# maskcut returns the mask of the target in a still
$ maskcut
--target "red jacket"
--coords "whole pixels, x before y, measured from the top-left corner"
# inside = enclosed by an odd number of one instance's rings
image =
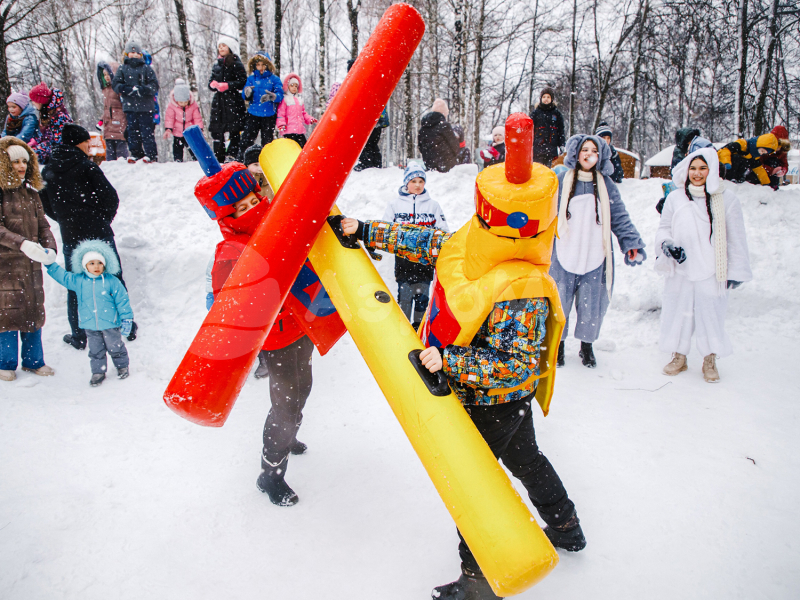
[[[180,107],[174,99],[173,92],[170,92],[170,100],[164,116],[164,125],[166,130],[171,130],[173,135],[177,137],[183,137],[183,131],[187,128],[193,125],[198,125],[202,130],[203,126],[202,116],[198,105],[193,97],[186,107]]]

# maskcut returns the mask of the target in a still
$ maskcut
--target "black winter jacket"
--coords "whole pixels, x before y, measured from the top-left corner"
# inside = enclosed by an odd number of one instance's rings
[[[123,65],[119,67],[112,81],[112,88],[120,97],[124,112],[155,112],[155,97],[159,90],[159,84],[154,70],[140,58],[126,58]]]
[[[671,163],[671,170],[686,157],[690,143],[696,137],[700,135],[699,129],[689,128],[678,129],[675,135],[675,146]]]
[[[238,56],[229,53],[226,57],[217,59],[214,63],[209,81],[209,87],[214,93],[211,109],[209,131],[213,133],[238,132],[243,129],[246,111],[245,102],[241,94],[247,80],[247,75],[243,64]],[[228,83],[228,89],[223,92],[219,92],[210,87],[210,83],[214,81],[221,83]]]
[[[610,160],[614,167],[614,171],[610,177],[615,183],[621,183],[624,178],[624,170],[622,166],[620,157],[618,152],[614,146],[610,144],[610,148],[612,153]]]
[[[551,160],[558,156],[558,146],[564,146],[566,142],[564,120],[562,115],[553,102],[545,106],[540,103],[531,115],[534,123],[534,133],[533,150],[534,160]]]
[[[116,190],[110,183],[101,169],[81,150],[75,146],[57,145],[42,173],[46,186],[40,193],[43,206],[47,215],[59,223],[62,239],[65,243],[74,244],[86,239],[108,238],[114,235],[110,225],[116,214],[119,204],[119,200]]]
[[[436,112],[430,112],[422,118],[421,125],[418,134],[418,147],[427,169],[442,172],[447,172],[458,164],[458,158],[461,150],[459,142],[453,128],[446,120],[443,114]]]

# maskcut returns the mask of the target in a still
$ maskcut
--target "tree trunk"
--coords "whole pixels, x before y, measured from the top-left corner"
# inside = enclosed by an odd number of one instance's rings
[[[635,123],[637,108],[639,80],[642,62],[643,46],[645,27],[649,11],[649,0],[643,0],[643,6],[640,6],[640,17],[636,43],[636,55],[634,61],[632,92],[630,100],[628,119],[628,126],[626,136],[626,148],[633,151],[633,134]]]
[[[485,17],[486,0],[481,0],[480,5],[479,19],[476,31],[476,40],[475,44],[476,60],[475,72],[474,95],[474,114],[473,147],[480,147],[480,129],[481,107],[482,81],[482,71],[484,59],[483,52]]]
[[[70,113],[75,115],[77,110],[76,99],[74,91],[72,69],[68,53],[66,40],[64,38],[64,32],[62,31],[54,35],[55,39],[57,52],[57,61],[62,67],[62,84],[65,97]],[[55,4],[51,4],[50,7],[54,25],[56,30],[61,29],[61,25]]]
[[[319,100],[320,114],[325,111],[327,97],[326,88],[325,66],[326,60],[326,34],[325,30],[326,16],[325,0],[319,0],[319,46],[318,50],[319,54]]]
[[[531,61],[531,68],[529,94],[529,98],[528,102],[529,112],[532,113],[534,108],[533,102],[535,87],[536,63],[537,37],[538,32],[537,30],[538,12],[539,0],[535,0],[532,27]]]
[[[264,50],[265,48],[263,25],[262,11],[261,0],[254,0],[253,6],[255,25],[258,46],[257,50]]]
[[[736,90],[734,112],[734,126],[736,129],[737,136],[741,138],[745,136],[745,112],[744,108],[747,70],[747,60],[749,29],[748,21],[748,0],[739,0],[737,42],[738,60],[738,81],[736,86]]]
[[[189,40],[184,7],[183,0],[174,0],[177,15],[182,48],[184,56],[184,63],[188,82],[191,90],[197,92],[198,86],[193,64],[193,54]]]
[[[767,38],[764,45],[766,48],[766,55],[762,62],[762,68],[756,88],[756,111],[754,121],[754,135],[760,135],[767,132],[770,128],[766,120],[766,100],[770,84],[770,75],[774,56],[778,38],[777,34],[778,24],[779,0],[771,0],[771,6],[767,34]]]
[[[247,22],[245,0],[237,0],[237,7],[239,30],[240,56],[242,62],[246,67],[248,60],[248,45]]]
[[[276,74],[279,75],[281,70],[281,39],[283,15],[282,6],[282,0],[275,0],[274,9],[274,51],[273,55],[274,59],[274,65],[276,70]]]
[[[359,32],[358,17],[361,4],[361,0],[359,0],[354,4],[352,0],[347,0],[347,10],[351,31],[351,59],[355,60],[359,51],[359,46],[358,42],[359,36]]]
[[[574,113],[575,106],[576,80],[577,44],[576,30],[577,12],[577,0],[573,0],[572,31],[571,44],[572,60],[570,76],[569,120],[569,129],[567,137],[571,137],[574,132]]]
[[[450,112],[453,117],[453,122],[457,123],[461,123],[462,117],[462,109],[463,101],[461,91],[462,84],[461,73],[462,55],[464,51],[464,29],[462,20],[464,11],[463,0],[456,0],[454,8],[455,12],[454,28],[455,32],[454,41],[454,49],[452,59],[452,83],[451,88],[452,92],[450,106]]]
[[[412,68],[410,63],[405,72],[404,100],[405,108],[405,137],[406,165],[409,159],[415,157],[414,138],[414,124],[412,106]]]
[[[11,87],[8,69],[8,62],[5,31],[6,13],[0,16],[0,97],[8,98],[11,93]],[[0,118],[4,124],[7,114],[8,116],[7,105],[3,101],[0,105]]]

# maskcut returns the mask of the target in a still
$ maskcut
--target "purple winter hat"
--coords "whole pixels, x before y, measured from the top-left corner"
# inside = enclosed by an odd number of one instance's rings
[[[10,96],[7,98],[7,102],[10,102],[15,104],[24,110],[29,103],[29,99],[28,95],[20,92],[12,92]]]

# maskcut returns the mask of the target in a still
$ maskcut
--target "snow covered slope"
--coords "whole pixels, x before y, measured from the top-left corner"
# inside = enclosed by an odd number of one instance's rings
[[[263,422],[269,407],[268,382],[249,379],[225,428],[207,430],[182,420],[165,407],[160,396],[204,317],[204,271],[220,233],[193,198],[192,189],[201,174],[197,164],[103,165],[123,200],[114,227],[141,335],[129,345],[132,377],[90,389],[88,357],[60,341],[67,328],[64,290],[46,277],[47,321],[44,331],[45,357],[58,374],[45,380],[23,372],[17,381],[0,385],[0,599],[183,599],[407,600],[428,598],[432,587],[456,578],[459,564],[454,526],[350,339],[346,336],[327,357],[314,359],[315,384],[299,437],[309,445],[308,455],[291,458],[287,478],[302,500],[294,509],[276,508],[256,489]],[[690,354],[690,371],[670,380],[659,372],[668,359],[656,348],[661,282],[648,259],[643,267],[627,268],[618,257],[615,295],[597,346],[598,369],[582,368],[575,339],[567,341],[567,367],[560,369],[550,417],[534,416],[540,446],[558,470],[578,508],[589,544],[579,555],[563,554],[554,574],[519,598],[600,599],[796,598],[800,589],[800,520],[797,516],[800,465],[798,343],[800,331],[800,185],[775,191],[737,185],[744,206],[755,280],[732,293],[728,325],[737,353],[719,364],[722,382],[713,386],[702,382],[700,355]],[[399,169],[353,173],[339,203],[346,215],[377,219],[401,182]],[[455,228],[466,222],[473,210],[474,167],[463,166],[448,174],[430,174],[428,189]],[[620,189],[643,238],[651,245],[659,217],[654,209],[661,181],[627,181]],[[391,282],[393,258],[385,257],[378,269]]]

